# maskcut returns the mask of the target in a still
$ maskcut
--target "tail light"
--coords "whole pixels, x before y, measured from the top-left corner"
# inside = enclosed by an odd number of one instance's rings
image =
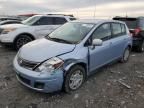
[[[133,33],[133,36],[139,36],[137,35],[141,32],[141,28],[136,28]]]

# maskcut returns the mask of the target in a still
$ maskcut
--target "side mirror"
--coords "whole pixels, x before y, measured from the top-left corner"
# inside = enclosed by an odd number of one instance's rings
[[[92,41],[92,45],[95,46],[102,46],[103,42],[101,39],[95,39]]]

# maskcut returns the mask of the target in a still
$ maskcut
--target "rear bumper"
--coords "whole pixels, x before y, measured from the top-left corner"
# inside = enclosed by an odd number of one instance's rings
[[[133,38],[133,47],[137,47],[140,46],[143,41],[143,38]]]

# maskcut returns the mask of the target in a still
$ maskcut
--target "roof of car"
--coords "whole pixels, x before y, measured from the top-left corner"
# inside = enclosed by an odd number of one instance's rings
[[[0,19],[17,19],[19,18],[13,17],[0,17]]]
[[[9,22],[20,22],[22,21],[14,20],[3,20],[5,21],[0,21],[0,25],[1,24]]]
[[[91,23],[95,24],[109,22],[116,22],[123,23],[125,22],[115,20],[111,20],[101,19],[83,19],[79,20],[76,20],[71,22],[76,22],[87,23]]]
[[[135,18],[135,19],[140,18],[144,18],[144,16],[132,17],[127,16],[125,17],[115,16],[117,17],[113,17],[113,19],[124,19]]]
[[[14,20],[5,20],[3,21],[0,22],[20,22],[22,21]]]
[[[61,15],[52,14],[48,15],[33,15],[36,16],[43,16],[56,17],[64,17],[75,18],[73,16],[65,15]]]

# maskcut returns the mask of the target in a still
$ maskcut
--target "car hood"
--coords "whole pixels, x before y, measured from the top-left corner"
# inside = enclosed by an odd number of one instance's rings
[[[43,39],[39,39],[29,43],[25,45],[20,49],[19,54],[20,57],[25,60],[35,62],[42,62],[53,57],[66,53],[70,52],[70,51],[74,50],[75,46],[75,45],[60,43],[48,40],[44,38]]]
[[[2,29],[9,28],[17,28],[28,27],[28,25],[20,24],[6,24],[8,25],[4,25],[0,26],[0,28],[4,28]]]

